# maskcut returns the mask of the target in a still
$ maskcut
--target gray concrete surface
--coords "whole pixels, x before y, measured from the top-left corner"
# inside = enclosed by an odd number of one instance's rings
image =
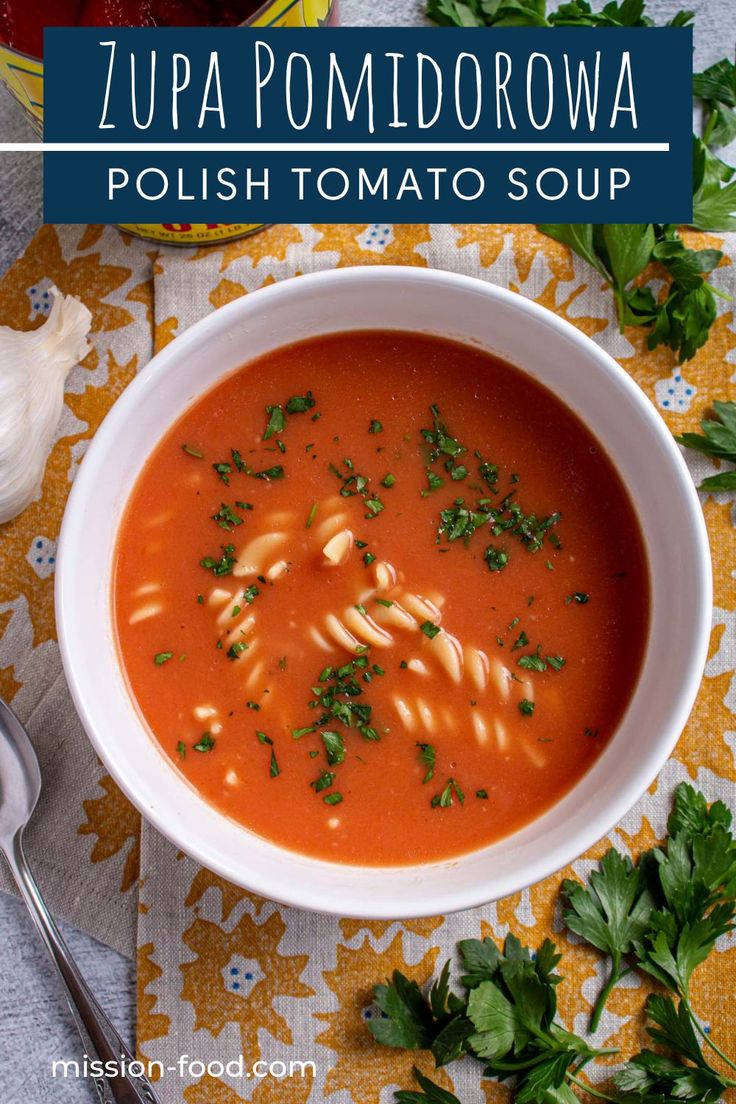
[[[51,1060],[78,1056],[79,1048],[77,1037],[58,985],[20,902],[0,895],[0,1100],[7,1104],[93,1104],[93,1091],[83,1083],[51,1079]],[[0,275],[14,261],[41,222],[41,166],[38,154],[12,154],[0,152]],[[126,1037],[133,1040],[135,973],[131,963],[83,934],[68,928],[63,929],[92,988]],[[668,18],[681,7],[688,6],[696,10],[695,65],[700,69],[733,49],[736,43],[736,5],[733,0],[670,0],[649,0],[649,11],[660,20]],[[423,0],[341,0],[342,18],[345,25],[416,25],[423,22]],[[33,140],[33,134],[11,98],[0,89],[0,142]]]

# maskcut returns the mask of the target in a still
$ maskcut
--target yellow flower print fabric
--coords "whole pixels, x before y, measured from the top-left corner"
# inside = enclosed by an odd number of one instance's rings
[[[276,281],[335,266],[394,263],[444,268],[481,277],[533,299],[574,323],[620,361],[676,433],[694,428],[712,397],[736,399],[736,333],[731,305],[724,299],[708,345],[680,369],[667,349],[648,352],[642,332],[618,333],[611,298],[592,269],[528,225],[278,225],[244,240],[198,250],[151,249],[108,228],[45,227],[0,286],[0,321],[22,327],[36,324],[44,309],[43,293],[51,282],[85,300],[94,314],[93,352],[70,378],[67,402],[39,501],[0,533],[0,690],[29,722],[43,758],[46,794],[32,843],[54,906],[71,920],[138,957],[138,1045],[144,1057],[174,1068],[157,1081],[163,1104],[318,1104],[389,1104],[393,1088],[410,1087],[412,1063],[431,1073],[427,1057],[379,1048],[366,1029],[372,1015],[371,986],[398,968],[422,983],[446,960],[458,939],[488,934],[500,940],[511,930],[533,946],[550,934],[563,952],[560,1016],[569,1028],[582,1032],[605,970],[597,955],[561,929],[557,892],[562,875],[583,877],[611,843],[633,855],[663,836],[672,790],[685,779],[734,807],[736,771],[736,536],[732,505],[725,495],[709,496],[702,502],[713,548],[715,595],[712,643],[700,696],[675,753],[649,791],[609,836],[566,871],[512,897],[466,913],[403,923],[325,917],[285,908],[229,884],[180,853],[140,820],[93,757],[68,699],[58,661],[52,612],[53,551],[68,486],[89,438],[115,397],[151,354],[215,308]],[[731,1011],[736,981],[736,939],[728,938],[695,974],[692,1001],[728,1051],[736,1051],[736,1026]],[[634,974],[614,994],[595,1040],[630,1052],[644,1043],[643,1002],[648,983]],[[435,1077],[467,1104],[508,1099],[507,1089],[489,1082],[479,1089],[477,1070],[452,1066]],[[245,1076],[257,1061],[315,1063],[303,1076]],[[716,245],[736,257],[736,239],[692,234],[692,245]],[[244,1069],[217,1076],[195,1064],[233,1061],[243,1053]],[[733,295],[736,285],[729,259],[713,278],[719,287]],[[707,458],[688,457],[696,481],[713,470]],[[181,1077],[176,1062],[186,1053],[195,1065]],[[74,895],[64,888],[74,870]]]

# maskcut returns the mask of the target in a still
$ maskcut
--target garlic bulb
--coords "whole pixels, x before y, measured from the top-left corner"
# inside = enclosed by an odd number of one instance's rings
[[[50,288],[55,300],[48,317],[40,328],[25,333],[4,326],[0,327],[0,523],[9,521],[23,510],[38,496],[48,456],[63,407],[65,381],[69,371],[90,351],[87,339],[92,317],[88,308],[75,298],[63,295],[55,288]]]

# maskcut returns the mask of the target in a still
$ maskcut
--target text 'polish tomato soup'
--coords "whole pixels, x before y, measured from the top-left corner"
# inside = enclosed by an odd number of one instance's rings
[[[541,814],[576,783],[606,746],[630,699],[641,667],[649,618],[649,586],[643,537],[623,484],[590,432],[554,395],[516,368],[470,346],[408,333],[371,331],[324,336],[269,353],[231,375],[193,404],[155,448],[133,490],[118,536],[113,599],[120,654],[132,694],[161,748],[202,795],[230,818],[280,845],[309,855],[363,865],[415,864],[462,854],[504,837]]]

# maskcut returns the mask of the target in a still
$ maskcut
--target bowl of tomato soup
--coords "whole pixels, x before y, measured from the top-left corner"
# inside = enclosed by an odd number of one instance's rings
[[[607,833],[651,782],[675,744],[697,693],[709,637],[711,590],[708,545],[698,499],[678,449],[650,402],[617,364],[588,338],[541,306],[481,281],[439,271],[380,267],[339,270],[286,281],[237,300],[195,325],[158,355],[124,392],[98,431],[75,481],[61,531],[56,598],[61,650],[74,701],[94,746],[125,793],[160,831],[199,862],[242,886],[294,906],[359,916],[408,917],[470,907],[521,889],[562,867]]]

